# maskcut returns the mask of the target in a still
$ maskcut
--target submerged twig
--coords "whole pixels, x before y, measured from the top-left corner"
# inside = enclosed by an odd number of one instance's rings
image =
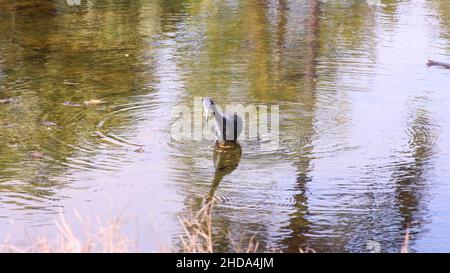
[[[441,62],[430,60],[428,60],[427,65],[428,67],[435,66],[439,66],[443,67],[447,69],[450,69],[450,64],[448,63]]]

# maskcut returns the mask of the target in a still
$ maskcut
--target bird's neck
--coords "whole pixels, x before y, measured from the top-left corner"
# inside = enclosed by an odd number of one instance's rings
[[[215,106],[212,106],[211,109],[214,117],[217,123],[221,124],[223,118],[223,114],[219,111],[217,109]]]

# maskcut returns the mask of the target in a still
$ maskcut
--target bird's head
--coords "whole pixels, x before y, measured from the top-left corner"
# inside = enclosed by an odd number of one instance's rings
[[[204,98],[203,99],[203,109],[204,107],[206,121],[208,121],[209,113],[210,112],[214,113],[216,109],[215,105],[213,101],[210,97],[206,97]]]

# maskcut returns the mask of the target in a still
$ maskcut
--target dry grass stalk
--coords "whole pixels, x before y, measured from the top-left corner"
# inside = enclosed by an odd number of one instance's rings
[[[248,242],[248,246],[245,252],[246,253],[256,253],[258,250],[259,244],[260,243],[255,240],[255,235],[253,235],[250,239],[249,244]]]
[[[404,234],[404,239],[403,244],[401,248],[401,253],[409,253],[409,244],[410,236],[409,231],[407,228],[405,235]]]
[[[185,234],[181,236],[182,252],[193,253],[214,253],[214,244],[212,230],[212,212],[215,201],[215,199],[213,198],[205,202],[207,203],[190,219],[184,218],[179,218]],[[242,247],[244,244],[242,240],[237,244],[233,244],[232,251],[238,253],[257,253],[259,246],[259,242],[257,242],[253,234],[244,250]]]
[[[184,236],[181,236],[182,247],[183,247],[182,251],[192,253],[213,253],[212,216],[212,212],[214,201],[214,197],[208,202],[206,203],[192,219],[181,218],[180,220],[184,231]]]
[[[256,253],[258,250],[259,246],[259,242],[256,241],[255,236],[254,234],[250,239],[245,249],[242,248],[243,245],[245,245],[242,239],[238,242],[240,243],[234,243],[232,242],[233,248],[233,250],[237,253]],[[233,241],[231,240],[230,238],[230,241]]]
[[[307,247],[303,248],[299,248],[299,253],[316,253],[316,252],[313,248]]]

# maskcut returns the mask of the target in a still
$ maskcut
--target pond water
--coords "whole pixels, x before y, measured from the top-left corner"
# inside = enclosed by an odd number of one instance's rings
[[[318,1],[314,0],[200,0],[196,1],[148,0],[125,1],[89,0],[74,1],[2,0],[0,4],[0,237],[21,240],[28,234],[54,234],[56,220],[62,215],[77,228],[77,214],[97,216],[107,220],[123,214],[125,233],[139,236],[138,246],[141,251],[158,251],[167,246],[178,246],[182,230],[178,218],[199,209],[203,197],[214,194],[217,200],[212,217],[217,251],[227,251],[233,248],[233,242],[245,241],[255,235],[261,251],[270,251],[274,248],[293,253],[306,246],[325,252],[365,252],[374,240],[383,251],[396,252],[400,250],[406,230],[410,232],[410,251],[450,251],[450,114],[450,70],[426,66],[428,59],[450,63],[450,2],[446,0],[381,0],[382,5],[373,5],[361,0]],[[244,140],[239,143],[241,153],[233,157],[234,167],[226,172],[215,171],[213,160],[216,154],[211,141],[176,141],[171,137],[172,109],[178,105],[193,106],[195,97],[211,96],[220,105],[236,102],[246,105],[279,105],[279,145],[274,148],[259,141]],[[100,99],[102,104],[83,102]]]

